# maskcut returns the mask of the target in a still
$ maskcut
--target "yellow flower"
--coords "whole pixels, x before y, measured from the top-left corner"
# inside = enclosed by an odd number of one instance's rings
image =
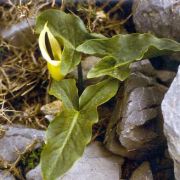
[[[47,62],[47,66],[50,74],[52,78],[59,81],[60,80],[64,78],[60,71],[61,61],[62,52],[61,49],[59,42],[57,40],[50,31],[46,23],[44,26],[44,27],[40,34],[39,39],[39,45],[41,52],[41,53],[43,57]],[[49,42],[53,57],[55,58],[53,59],[52,60],[48,52],[45,39],[47,35]]]

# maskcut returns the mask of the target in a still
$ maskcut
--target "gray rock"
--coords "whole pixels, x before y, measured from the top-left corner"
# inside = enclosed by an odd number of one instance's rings
[[[38,165],[38,166],[31,170],[26,174],[26,179],[29,180],[42,180],[41,171],[40,165]]]
[[[20,3],[20,1],[18,0],[0,0],[0,4],[3,5],[19,5]],[[22,5],[23,4],[28,3],[29,0],[21,0]]]
[[[31,46],[32,44],[36,42],[37,39],[35,35],[32,31],[32,26],[33,28],[35,24],[35,20],[30,18],[28,18],[28,21],[25,19],[20,22],[16,24],[12,24],[11,26],[6,26],[0,30],[0,36],[5,40],[12,45],[16,47],[26,48]]]
[[[74,165],[70,171],[65,174],[62,178],[59,178],[59,180],[91,180],[92,178],[95,180],[107,180],[111,179],[112,180],[116,180],[120,179],[121,175],[121,166],[123,162],[123,159],[119,156],[117,156],[113,155],[106,150],[104,148],[101,143],[97,142],[94,142],[86,148],[85,152],[82,158]],[[37,166],[35,169],[28,172],[26,176],[27,180],[42,180],[41,176],[40,167],[41,166]]]
[[[131,180],[153,180],[153,176],[151,171],[150,166],[148,162],[143,162],[133,173],[130,179]]]
[[[0,180],[15,180],[14,176],[10,173],[9,172],[4,170],[5,171],[0,170]]]
[[[11,5],[19,5],[21,1],[22,6],[23,5],[25,5],[29,3],[30,2],[32,1],[29,0],[0,0],[0,4],[4,5],[8,5],[6,4]],[[46,3],[47,2],[52,3],[52,1],[50,0],[43,0],[42,2]],[[61,0],[56,0],[56,2],[60,1]]]
[[[180,41],[180,10],[179,6],[180,0],[135,0],[133,6],[133,18],[137,32],[150,32],[160,37],[163,37],[172,38],[178,41]]]
[[[157,77],[160,82],[167,86],[169,86],[173,80],[176,75],[176,73],[172,71],[164,70],[158,70],[156,74],[157,74]]]
[[[41,107],[41,111],[45,114],[45,118],[49,121],[51,122],[55,117],[56,115],[62,111],[63,105],[61,101],[60,100],[56,100],[52,102],[44,105]]]
[[[175,175],[176,179],[178,180],[180,176],[180,170],[179,172],[180,166],[180,103],[179,99],[180,95],[180,66],[177,74],[168,91],[166,94],[164,99],[162,103],[162,109],[164,120],[164,132],[167,139],[168,144],[168,148],[170,155],[174,161]]]
[[[62,101],[58,100],[56,100],[52,102],[44,105],[41,107],[41,111],[45,114],[48,115],[46,114],[51,115],[56,115],[60,112],[62,111],[62,107],[63,107]]]
[[[111,151],[117,154],[133,159],[141,159],[147,155],[149,156],[155,152],[158,148],[164,145],[164,139],[162,131],[162,120],[160,106],[162,100],[167,89],[166,87],[161,85],[157,82],[152,69],[151,68],[151,73],[145,73],[151,75],[151,77],[144,74],[140,72],[143,66],[147,66],[147,62],[145,63],[139,63],[139,67],[134,69],[135,65],[133,65],[132,71],[133,71],[128,79],[124,84],[121,91],[119,91],[117,100],[117,104],[112,116],[112,118],[108,126],[105,142],[107,148]]]
[[[95,56],[89,56],[85,58],[81,61],[82,69],[83,79],[85,84],[88,85],[96,83],[101,79],[103,78],[95,78],[87,79],[87,75],[90,70],[94,65],[100,61],[100,58]],[[78,79],[78,76],[77,69],[76,69],[70,73],[69,76],[70,77],[74,77],[72,78]]]
[[[87,79],[87,74],[92,67],[101,60],[99,59],[101,58],[93,56],[89,56],[83,60],[82,63],[83,75],[83,79]]]
[[[131,71],[135,73],[140,72],[145,75],[152,77],[156,76],[156,72],[154,68],[148,59],[146,59],[144,60],[135,62],[130,65],[130,67]]]
[[[11,163],[15,162],[19,155],[19,153],[22,153],[28,147],[26,146],[32,145],[35,140],[36,142],[34,148],[39,148],[42,144],[44,140],[45,132],[40,130],[33,129],[24,127],[25,126],[12,126],[5,125],[1,126],[1,130],[2,128],[4,133],[3,135],[0,139],[0,163],[1,166],[6,166],[7,163]]]

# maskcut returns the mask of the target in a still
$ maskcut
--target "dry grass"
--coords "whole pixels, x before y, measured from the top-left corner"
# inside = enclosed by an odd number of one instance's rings
[[[45,62],[39,57],[39,53],[37,49],[37,45],[34,45],[31,49],[21,52],[21,50],[7,45],[2,47],[5,52],[7,48],[7,56],[5,59],[1,59],[0,64],[1,64],[0,69],[0,117],[1,122],[6,121],[10,123],[17,121],[28,124],[38,121],[36,116],[40,115],[40,107],[45,103],[46,91],[48,83],[47,75],[47,71]]]

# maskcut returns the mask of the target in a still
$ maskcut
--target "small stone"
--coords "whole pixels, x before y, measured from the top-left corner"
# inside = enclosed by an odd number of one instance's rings
[[[89,56],[82,61],[83,76],[84,79],[87,79],[87,75],[89,71],[94,65],[100,61],[100,58],[98,57],[93,56]]]
[[[153,180],[153,176],[151,171],[150,166],[148,162],[144,162],[135,170],[130,178],[130,180]]]
[[[41,172],[41,168],[39,164],[38,166],[31,170],[26,174],[26,180],[42,180]]]
[[[6,4],[11,5],[19,5],[19,0],[0,0],[0,4],[4,5],[8,5]],[[24,4],[28,3],[28,0],[21,0],[21,3]]]
[[[134,73],[140,72],[144,74],[145,75],[154,77],[156,74],[156,72],[154,68],[148,59],[146,59],[144,60],[135,62],[130,65],[131,72],[135,72]]]
[[[5,170],[0,170],[0,180],[15,180],[15,177],[9,172]]]
[[[172,158],[174,162],[174,166],[175,176],[177,180],[179,179],[180,175],[180,170],[179,172],[180,166],[180,121],[180,103],[179,99],[180,95],[180,66],[177,74],[163,100],[162,105],[162,109],[164,120],[164,133],[167,139],[168,145],[168,149],[169,153]]]
[[[53,115],[45,115],[45,118],[50,122],[54,120],[55,116]]]
[[[41,107],[41,111],[45,114],[45,118],[49,121],[52,121],[55,117],[56,115],[62,111],[63,105],[62,101],[58,100],[56,100],[52,102],[44,105]]]
[[[19,153],[23,153],[27,147],[31,145],[35,142],[35,145],[33,149],[39,148],[43,144],[45,135],[45,133],[44,131],[28,128],[25,127],[21,125],[16,125],[11,126],[7,125],[2,125],[1,128],[6,131],[5,132],[3,136],[0,140],[0,166],[4,166],[3,167],[7,165],[7,163],[11,163],[15,162],[19,155]]]
[[[32,44],[36,42],[36,37],[34,33],[33,35],[32,28],[35,24],[35,21],[33,19],[29,18],[28,19],[28,20],[25,19],[20,22],[16,24],[13,24],[9,27],[2,28],[0,31],[0,36],[10,44],[16,47],[28,48],[32,46]]]
[[[157,79],[162,83],[167,86],[169,86],[173,80],[176,75],[176,73],[172,71],[164,70],[158,70],[156,74],[157,74]]]
[[[91,180],[92,176],[94,180],[110,180],[108,179],[116,180],[120,179],[121,175],[121,166],[123,162],[123,160],[120,156],[116,156],[112,154],[106,150],[105,149],[100,142],[94,142],[87,147],[82,158],[76,163],[74,165],[62,178],[57,178],[60,180]],[[37,166],[35,169],[28,172],[26,176],[27,180],[42,180],[41,176],[40,167],[41,166]]]
[[[98,82],[103,78],[101,77],[97,78],[93,78],[89,79],[88,80],[87,75],[91,68],[93,68],[97,62],[98,63],[100,60],[100,58],[95,56],[89,56],[87,57],[81,61],[82,71],[84,83],[86,85],[90,85]],[[72,78],[78,79],[78,76],[77,69],[76,69],[73,71],[69,74],[68,73],[68,77],[71,77],[69,78],[74,77]]]

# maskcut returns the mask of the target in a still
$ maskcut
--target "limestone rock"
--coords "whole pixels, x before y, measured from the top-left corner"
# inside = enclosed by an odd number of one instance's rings
[[[123,162],[123,160],[121,157],[113,155],[109,152],[105,150],[101,143],[97,142],[93,143],[87,147],[82,158],[74,165],[70,171],[65,174],[62,178],[59,178],[59,180],[91,180],[92,178],[95,180],[107,180],[111,179],[112,180],[116,180],[120,179],[121,175],[121,166]],[[28,172],[26,176],[27,180],[42,180],[41,176],[40,167],[41,166],[37,166],[35,169]]]
[[[100,58],[95,56],[89,56],[85,58],[81,61],[82,70],[83,78],[85,85],[88,85],[96,83],[103,78],[99,77],[101,78],[95,78],[87,79],[87,75],[90,70],[94,65],[100,61]],[[77,70],[76,68],[75,70],[71,72],[68,76],[71,78],[72,77],[76,79],[78,79],[78,75]]]
[[[156,74],[157,74],[157,79],[162,83],[167,86],[169,86],[173,80],[176,75],[176,73],[172,71],[164,70],[158,70]]]
[[[18,5],[19,3],[19,1],[17,0],[0,0],[0,5]],[[24,4],[28,3],[28,0],[21,0],[21,3]]]
[[[35,22],[34,20],[29,18],[28,21],[28,23],[26,19],[25,19],[20,22],[16,24],[12,24],[11,26],[2,28],[0,31],[0,36],[5,40],[12,45],[16,47],[20,47],[25,48],[29,47],[34,43],[36,42],[36,37],[34,33],[33,35],[32,28],[33,26],[34,28]]]
[[[41,107],[41,111],[45,114],[45,118],[50,121],[52,121],[55,117],[56,115],[62,111],[63,106],[62,101],[58,100],[56,100],[52,102],[44,105]]]
[[[149,75],[148,76],[140,72],[143,68],[143,66],[147,66],[147,62],[144,63],[140,62],[138,67],[137,64],[133,65],[132,72],[130,76],[124,84],[123,88],[119,91],[118,95],[116,108],[113,113],[112,118],[109,124],[106,135],[105,143],[107,148],[111,151],[117,154],[133,159],[140,159],[150,155],[157,152],[155,151],[163,145],[165,140],[163,136],[162,124],[162,120],[160,106],[161,102],[167,89],[166,87],[161,85],[157,82],[152,69],[150,73],[145,73]],[[134,69],[135,65],[137,68]]]
[[[38,166],[31,170],[26,174],[26,179],[29,180],[42,180],[41,173],[41,169],[39,164]]]
[[[179,172],[180,166],[180,121],[180,103],[179,99],[180,95],[180,67],[178,71],[178,72],[168,91],[165,96],[165,97],[162,103],[162,109],[164,120],[164,132],[167,139],[168,144],[168,148],[170,155],[174,161],[175,175],[176,179],[179,179],[180,175],[180,170]]]
[[[24,127],[25,126],[12,126],[5,125],[1,126],[1,132],[3,128],[3,133],[1,137],[0,138],[0,166],[6,166],[7,163],[12,163],[18,158],[19,154],[20,153],[24,152],[27,146],[31,145],[35,140],[36,142],[34,148],[34,149],[40,147],[42,144],[44,140],[45,132],[40,130],[33,129]]]
[[[133,18],[135,26],[137,31],[142,33],[146,32],[150,32],[160,37],[163,37],[172,38],[178,41],[180,41],[180,10],[179,6],[180,0],[135,0],[133,6]]]
[[[14,176],[7,171],[3,170],[5,171],[0,170],[0,179],[3,180],[15,180]]]
[[[135,62],[130,65],[130,68],[132,72],[137,73],[135,72],[140,72],[145,75],[152,77],[156,76],[156,72],[154,68],[148,59],[146,59],[144,60]]]
[[[153,176],[151,171],[150,166],[148,162],[143,162],[133,173],[130,179],[131,180],[153,180]]]
[[[93,56],[89,56],[83,60],[82,63],[83,75],[83,79],[87,79],[87,74],[92,67],[101,60],[99,59],[101,58]]]

